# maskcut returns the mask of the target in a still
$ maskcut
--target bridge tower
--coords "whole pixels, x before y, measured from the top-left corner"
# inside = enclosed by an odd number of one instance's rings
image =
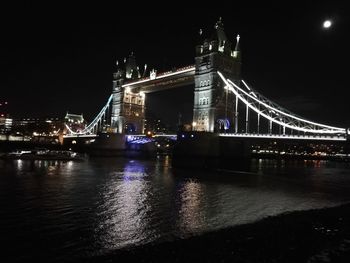
[[[235,98],[233,94],[228,92],[217,73],[219,71],[232,80],[239,84],[241,68],[241,54],[239,46],[239,34],[237,37],[235,47],[233,48],[224,31],[223,23],[221,19],[215,24],[213,37],[201,39],[201,43],[196,46],[195,69],[194,109],[193,116],[193,129],[198,131],[215,132],[234,131],[237,120],[237,110]],[[200,34],[202,37],[202,30]]]
[[[113,93],[111,116],[111,123],[112,131],[116,133],[133,133],[142,134],[144,131],[145,109],[145,94],[141,92],[131,90],[129,87],[122,86],[129,81],[141,78],[141,74],[137,65],[135,57],[132,52],[128,58],[129,59],[124,59],[125,69],[121,68],[118,62],[117,63],[118,68],[117,72],[113,73],[113,88],[112,95]]]

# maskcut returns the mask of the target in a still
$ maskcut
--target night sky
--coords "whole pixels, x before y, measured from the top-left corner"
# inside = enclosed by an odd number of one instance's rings
[[[14,6],[1,6],[1,36],[0,51],[1,57],[0,100],[6,100],[10,103],[9,113],[14,117],[63,117],[66,111],[83,114],[90,121],[104,104],[111,92],[112,84],[112,74],[116,68],[115,63],[117,59],[121,60],[133,51],[141,68],[146,62],[149,68],[155,68],[159,71],[194,64],[195,47],[199,29],[210,34],[216,21],[222,16],[227,36],[233,41],[238,32],[241,36],[242,62],[242,77],[258,91],[290,110],[309,119],[337,126],[350,127],[349,72],[350,50],[350,13],[345,1],[299,1],[258,4],[246,1],[244,5],[234,1],[224,5],[224,1],[212,3],[208,7],[202,0],[200,9],[176,2],[166,1],[163,5],[150,2],[142,6],[132,2],[118,6],[117,2],[100,6],[85,3],[79,6],[49,3],[44,5],[23,4],[17,1]],[[165,119],[167,114],[172,123],[180,111],[187,117],[191,114],[192,86],[149,96],[152,103],[148,110]],[[333,21],[333,26],[327,30],[322,28],[322,22],[328,18]]]

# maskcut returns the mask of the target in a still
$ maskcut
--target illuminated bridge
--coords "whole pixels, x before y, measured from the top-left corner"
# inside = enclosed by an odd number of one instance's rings
[[[279,140],[346,141],[350,134],[350,130],[342,127],[337,127],[309,120],[291,112],[264,96],[261,92],[247,84],[241,77],[241,60],[240,39],[238,34],[233,44],[225,34],[222,21],[218,20],[214,28],[214,37],[206,38],[201,35],[202,41],[196,48],[195,64],[165,72],[159,72],[152,70],[148,73],[146,64],[142,73],[137,65],[135,57],[132,53],[128,58],[124,60],[124,64],[117,62],[118,69],[113,75],[113,83],[112,94],[95,118],[84,130],[78,132],[66,125],[67,131],[66,138],[89,136],[93,137],[101,131],[130,137],[125,137],[128,142],[150,142],[151,139],[143,139],[145,131],[145,97],[150,93],[185,86],[192,86],[194,94],[192,132],[214,133],[221,137],[264,139]],[[175,135],[169,135],[173,140]],[[134,140],[129,138],[139,138]]]

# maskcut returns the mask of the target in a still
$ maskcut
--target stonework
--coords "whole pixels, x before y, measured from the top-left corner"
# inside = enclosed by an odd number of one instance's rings
[[[224,31],[222,22],[218,21],[215,26],[215,37],[211,39],[204,39],[202,43],[196,47],[195,68],[196,66],[195,77],[194,105],[193,117],[194,129],[198,131],[214,132],[233,131],[235,119],[235,98],[232,94],[228,93],[223,84],[220,80],[217,71],[221,72],[228,78],[238,81],[240,78],[240,71],[241,67],[240,52],[238,43],[239,39],[237,37],[237,43],[234,50],[231,49],[231,42],[228,40]]]
[[[113,97],[112,101],[111,124],[112,129],[116,133],[133,133],[142,134],[144,131],[145,107],[145,95],[141,92],[132,91],[128,88],[123,87],[124,82],[126,79],[130,79],[134,80],[140,78],[140,74],[133,54],[131,54],[125,65],[126,70],[120,69],[119,68],[117,72],[113,74]]]

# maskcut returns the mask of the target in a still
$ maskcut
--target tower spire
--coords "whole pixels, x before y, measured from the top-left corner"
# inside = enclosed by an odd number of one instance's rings
[[[144,65],[144,70],[142,76],[143,79],[146,75],[147,68],[147,64]]]
[[[239,44],[240,36],[238,33],[236,37],[236,42],[235,51],[240,51],[240,45]]]
[[[219,19],[216,23],[215,25],[215,29],[222,28],[223,28],[224,24],[223,25],[222,17],[219,17]]]

